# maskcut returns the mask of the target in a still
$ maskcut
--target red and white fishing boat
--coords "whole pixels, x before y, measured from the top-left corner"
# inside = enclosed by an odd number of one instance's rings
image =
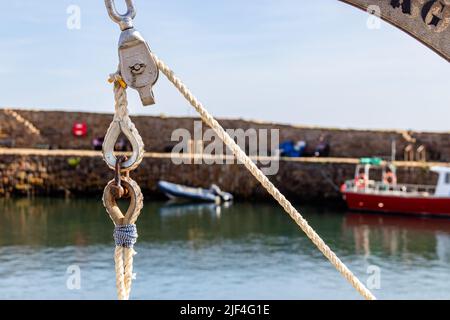
[[[356,167],[354,179],[346,181],[341,187],[341,192],[350,210],[392,213],[401,213],[421,215],[445,216],[450,217],[450,167],[433,167],[430,169],[438,174],[437,185],[424,185],[402,184],[397,182],[397,179],[395,167],[389,162],[384,162],[377,158],[362,159],[360,164]],[[372,169],[377,169],[375,175],[381,178],[380,181],[371,180],[370,176]]]

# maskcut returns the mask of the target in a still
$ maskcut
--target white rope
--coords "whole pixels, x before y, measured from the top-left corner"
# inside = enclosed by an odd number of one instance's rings
[[[120,246],[116,246],[114,256],[115,265],[116,279],[117,295],[119,300],[129,300],[131,289],[132,281],[135,276],[133,273],[133,257],[136,253],[133,248],[127,248]]]
[[[125,300],[128,300],[130,295],[132,279],[133,279],[133,257],[136,253],[133,248],[123,248],[124,254],[124,284],[126,292]]]
[[[119,72],[110,75],[109,81],[114,83],[114,90],[115,108],[114,119],[123,119],[129,115],[128,110],[128,103],[127,99],[126,86],[125,86],[121,76]]]
[[[208,112],[203,106],[183,83],[165,63],[152,53],[152,56],[161,72],[168,78],[200,115],[203,121],[212,128],[215,132],[233,152],[237,158],[278,202],[290,216],[300,227],[317,247],[331,263],[351,284],[366,300],[375,300],[375,297],[359,280],[346,266],[326,244],[302,216],[276,187],[272,183],[226,132],[223,128]]]
[[[114,255],[116,276],[117,295],[119,300],[128,300],[130,295],[133,276],[133,257],[136,253],[133,247],[116,246]],[[121,77],[119,72],[110,75],[109,81],[114,83],[114,88],[115,110],[114,119],[121,120],[126,120],[130,122],[129,126],[134,126],[134,125],[129,118],[128,105],[126,90],[126,86]],[[142,141],[142,140],[136,129],[137,137]],[[140,199],[140,204],[142,207],[142,199]],[[137,209],[140,211],[141,207]],[[142,147],[143,143],[141,143]]]
[[[114,257],[115,263],[116,279],[116,283],[118,299],[121,300],[126,300],[126,295],[127,291],[125,287],[124,276],[124,269],[123,254],[123,250],[124,248],[120,246],[116,246],[115,251]]]

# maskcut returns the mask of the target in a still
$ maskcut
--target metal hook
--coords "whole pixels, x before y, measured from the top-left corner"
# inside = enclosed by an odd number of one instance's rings
[[[122,163],[129,159],[125,156],[120,156],[116,158],[115,173],[114,179],[116,184],[116,186],[120,187],[121,185],[121,174],[120,176],[121,171],[121,167]]]
[[[122,179],[121,174],[121,169],[122,163],[129,159],[125,156],[120,156],[116,158],[115,172],[114,177],[115,185],[111,187],[111,191],[116,198],[118,199],[122,198],[127,190],[122,187],[121,182]]]
[[[134,19],[136,15],[136,11],[132,0],[125,0],[127,8],[127,12],[124,14],[119,14],[115,6],[114,0],[105,0],[105,5],[107,9],[108,13],[110,17],[114,22],[118,23],[122,31],[128,29],[133,28],[132,20]]]

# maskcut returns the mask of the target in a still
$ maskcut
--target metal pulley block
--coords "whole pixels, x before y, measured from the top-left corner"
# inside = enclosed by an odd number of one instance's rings
[[[136,13],[132,0],[125,0],[127,7],[127,12],[122,15],[117,12],[114,4],[114,0],[105,0],[105,4],[107,8],[109,15],[114,22],[118,23],[122,31],[119,40],[118,48],[119,56],[119,71],[126,84],[130,87],[138,91],[142,102],[144,106],[155,104],[152,88],[158,79],[159,71],[157,66],[151,54],[148,44],[138,31],[133,26],[133,20]]]

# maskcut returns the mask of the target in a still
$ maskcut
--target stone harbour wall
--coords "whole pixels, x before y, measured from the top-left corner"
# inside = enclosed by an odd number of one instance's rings
[[[82,196],[86,195],[100,197],[108,180],[113,178],[113,172],[107,168],[99,153],[87,155],[78,154],[56,155],[50,155],[40,154],[28,155],[24,153],[14,154],[0,154],[0,196],[26,195],[61,196]],[[163,197],[156,189],[157,180],[165,180],[177,183],[200,187],[208,187],[213,183],[218,184],[223,190],[231,192],[239,199],[256,200],[267,200],[271,198],[268,194],[250,174],[243,165],[234,164],[230,165],[197,165],[191,164],[175,165],[167,155],[147,155],[137,170],[131,173],[131,177],[139,183],[147,199]],[[333,200],[340,199],[337,187],[346,180],[353,177],[355,160],[330,159],[324,160],[317,159],[308,161],[281,161],[278,174],[269,178],[291,201],[320,201],[328,199]],[[436,176],[428,170],[426,166],[417,166],[413,167],[399,166],[398,171],[399,181],[405,183],[432,184],[436,183]]]
[[[19,195],[91,195],[100,197],[104,187],[113,174],[102,160],[100,152],[92,151],[92,139],[103,136],[113,118],[112,114],[0,109],[0,196]],[[276,186],[292,200],[307,201],[340,198],[338,188],[345,180],[353,177],[355,164],[359,157],[390,155],[392,141],[396,142],[399,161],[403,156],[403,149],[415,139],[414,145],[426,145],[429,160],[442,163],[450,160],[450,135],[446,133],[358,130],[351,130],[294,126],[264,122],[222,119],[220,124],[229,129],[280,129],[280,141],[291,140],[305,140],[312,149],[323,135],[331,146],[331,158],[310,158],[288,159],[280,161],[278,174],[270,177]],[[167,154],[177,142],[171,141],[172,131],[181,128],[187,129],[193,136],[195,118],[176,118],[144,116],[131,116],[143,138],[148,153],[137,170],[131,176],[138,181],[147,197],[161,197],[156,188],[157,180],[164,180],[199,187],[208,187],[213,183],[218,184],[222,189],[233,193],[237,198],[257,200],[270,198],[266,192],[242,165],[175,165]],[[432,163],[412,163],[398,162],[398,180],[403,183],[434,184],[437,177],[428,170]],[[72,125],[76,122],[87,123],[87,136],[80,138],[72,135]]]
[[[18,114],[31,123],[41,132],[39,136],[34,135],[22,123],[18,123],[14,117],[0,110],[0,140],[9,139],[14,140],[14,147],[21,148],[49,147],[53,149],[63,149],[92,150],[92,140],[97,137],[103,137],[113,117],[112,114],[50,111],[14,110]],[[410,143],[405,137],[405,131],[358,130],[294,126],[267,122],[249,121],[238,119],[219,119],[220,123],[227,129],[280,129],[280,141],[291,140],[297,141],[302,140],[307,141],[309,151],[312,152],[317,144],[320,136],[324,136],[331,146],[330,157],[337,157],[356,158],[370,156],[390,156],[392,140],[396,142],[397,150],[397,159],[402,161],[404,148]],[[182,128],[189,130],[193,136],[195,118],[187,118],[143,116],[131,116],[143,138],[146,150],[150,152],[164,152],[170,150],[177,143],[170,140],[172,133],[175,129]],[[450,135],[446,133],[416,132],[408,132],[408,135],[416,139],[414,146],[425,145],[427,150],[427,157],[429,161],[450,161]],[[73,137],[71,130],[74,122],[86,122],[88,129],[87,137]],[[208,127],[203,126],[203,131]]]

